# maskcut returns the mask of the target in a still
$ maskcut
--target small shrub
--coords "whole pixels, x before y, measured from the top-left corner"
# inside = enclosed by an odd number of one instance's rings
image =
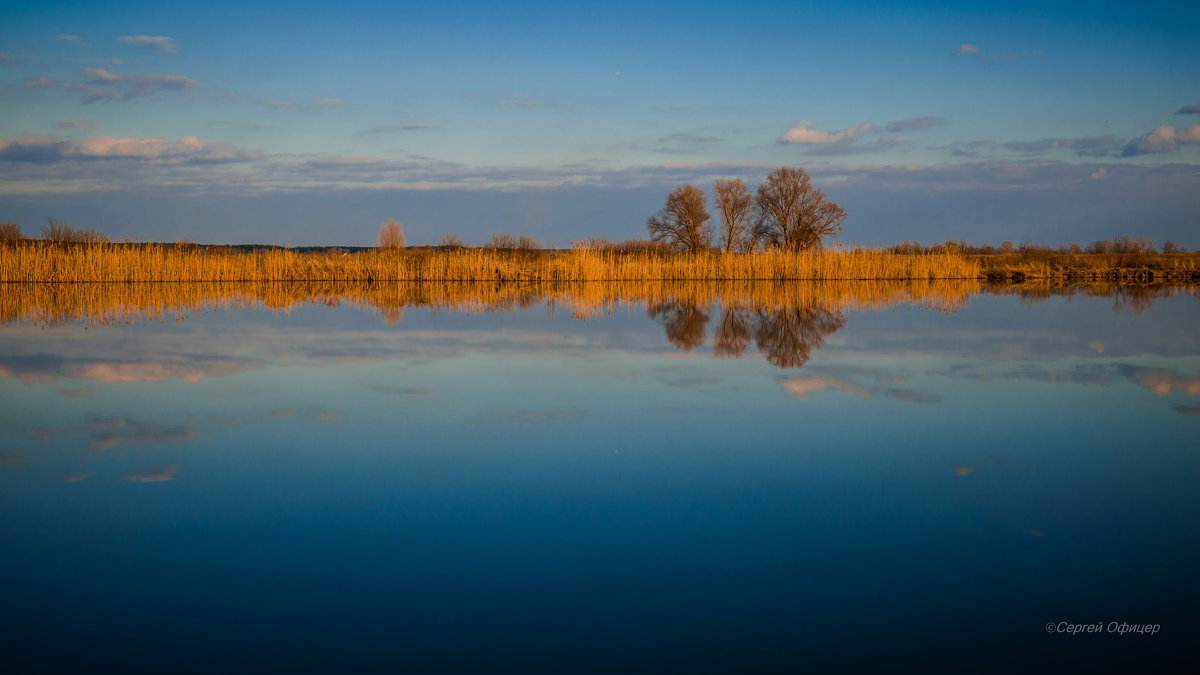
[[[492,235],[483,245],[484,248],[495,249],[514,249],[518,248],[518,239],[510,233],[498,233]]]
[[[108,237],[94,228],[78,229],[64,222],[52,218],[48,220],[48,225],[42,230],[41,235],[43,240],[59,243],[105,243],[109,241]]]
[[[0,241],[17,241],[23,238],[23,234],[19,224],[12,222],[0,223]]]
[[[468,248],[466,243],[454,233],[447,233],[441,238],[437,244],[437,246],[445,248]]]

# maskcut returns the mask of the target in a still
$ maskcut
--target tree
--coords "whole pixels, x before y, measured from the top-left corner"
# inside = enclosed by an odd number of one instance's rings
[[[772,172],[758,188],[754,203],[756,223],[754,233],[754,241],[771,244],[785,250],[796,251],[822,247],[824,240],[841,232],[841,222],[846,216],[846,210],[827,199],[822,189],[813,187],[809,175],[801,168],[783,167]]]
[[[401,223],[393,218],[388,218],[382,225],[379,232],[377,246],[382,249],[391,250],[400,249],[406,247],[406,240]]]
[[[687,252],[698,252],[711,246],[712,234],[709,215],[706,208],[706,196],[703,190],[686,183],[668,195],[664,208],[656,215],[647,220],[647,229],[653,241],[664,243],[674,249]]]
[[[717,179],[714,184],[715,202],[716,209],[721,218],[720,247],[727,252],[747,250],[751,242],[751,230],[749,221],[753,205],[753,198],[744,181],[738,177],[734,179]]]
[[[18,223],[12,222],[0,223],[0,241],[16,241],[23,238],[23,233]]]

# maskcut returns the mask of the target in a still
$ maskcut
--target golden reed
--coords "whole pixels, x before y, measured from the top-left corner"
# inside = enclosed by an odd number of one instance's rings
[[[55,244],[36,240],[0,244],[0,282],[182,282],[371,281],[503,281],[560,282],[648,280],[840,280],[973,279],[984,276],[980,263],[956,253],[906,255],[869,250],[833,250],[795,253],[774,251],[745,254],[724,253],[674,254],[650,251],[630,252],[580,247],[563,251],[516,251],[489,249],[411,250],[375,250],[357,253],[300,253],[284,249],[244,252],[226,248],[162,244]]]

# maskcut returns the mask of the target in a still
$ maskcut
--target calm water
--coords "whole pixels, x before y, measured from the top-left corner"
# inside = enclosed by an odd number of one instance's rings
[[[1181,657],[1194,665],[1200,601],[1200,301],[1187,293],[1138,302],[1079,294],[1035,299],[970,293],[942,308],[669,296],[602,307],[582,322],[568,302],[531,297],[503,312],[300,304],[285,312],[239,304],[131,326],[83,318],[49,323],[14,313],[0,329],[0,651],[9,664],[128,671],[297,670],[761,670],[890,668],[915,664],[960,672],[1116,664],[1154,671]],[[1104,624],[1096,634],[1047,633],[1051,623]],[[1155,635],[1109,633],[1110,622],[1160,626]]]

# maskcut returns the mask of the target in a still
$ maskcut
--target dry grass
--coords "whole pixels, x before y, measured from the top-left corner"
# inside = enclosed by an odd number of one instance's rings
[[[792,253],[785,252],[672,254],[655,251],[621,251],[580,247],[566,252],[492,249],[417,250],[379,250],[350,254],[332,252],[303,254],[279,249],[245,253],[222,247],[188,247],[164,244],[56,244],[34,240],[0,244],[0,282],[124,282],[201,281],[209,282],[324,281],[528,281],[545,282],[635,280],[823,280],[846,279],[960,279],[981,277],[980,264],[958,254],[905,255],[866,250]]]
[[[1114,281],[1140,283],[1166,281],[1200,281],[1200,254],[1140,252],[1075,254],[1050,252],[1045,250],[1032,250],[1027,252],[968,256],[980,266],[984,278],[994,281],[1022,281],[1028,279],[1054,279],[1074,281]]]
[[[968,255],[951,251],[914,254],[859,249],[798,252],[773,251],[750,253],[705,252],[693,254],[580,246],[566,251],[478,248],[374,250],[356,253],[337,252],[301,253],[280,248],[244,253],[232,248],[186,244],[62,243],[24,240],[0,242],[0,282],[105,283],[154,282],[298,282],[468,281],[556,283],[602,281],[735,281],[987,279],[991,281],[1021,281],[1029,279],[1062,279],[1074,281],[1200,281],[1200,254],[1062,254],[1036,251],[1010,254]]]

